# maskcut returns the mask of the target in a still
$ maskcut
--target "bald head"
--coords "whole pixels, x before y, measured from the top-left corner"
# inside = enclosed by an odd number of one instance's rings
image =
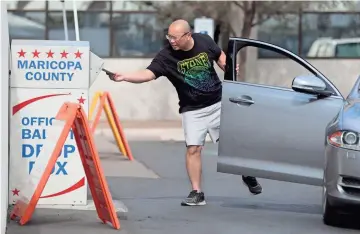
[[[189,24],[186,20],[179,19],[171,23],[168,29],[168,33],[167,37],[170,42],[171,45],[174,50],[187,50],[191,48],[193,44],[193,42],[191,34],[191,28]]]
[[[184,32],[182,33],[189,32],[191,29],[189,23],[185,20],[180,19],[178,20],[177,20],[171,23],[169,27],[169,31],[171,31]]]

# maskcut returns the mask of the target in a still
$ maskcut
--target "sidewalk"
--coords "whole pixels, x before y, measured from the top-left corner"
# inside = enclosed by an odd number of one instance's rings
[[[126,135],[127,141],[184,141],[184,135],[181,121],[159,121],[153,120],[151,121],[121,121],[121,124]],[[112,131],[109,125],[106,120],[101,120],[99,123],[95,132],[95,135],[103,135],[107,137],[113,137]],[[208,135],[206,141],[210,141],[210,137]]]
[[[122,227],[120,231],[113,229],[110,224],[102,225],[98,217],[90,190],[88,188],[88,204],[83,206],[77,205],[48,205],[38,204],[29,222],[24,226],[19,225],[16,220],[9,220],[7,234],[40,234],[44,233],[59,234],[67,233],[88,234],[104,234],[114,232],[125,234],[130,233]],[[122,197],[122,193],[127,190],[127,185],[123,185],[122,180],[130,180],[134,183],[130,185],[137,187],[136,181],[142,180],[148,180],[152,181],[161,178],[158,174],[135,157],[134,161],[130,161],[124,156],[120,154],[117,146],[113,143],[111,138],[95,136],[94,139],[98,150],[102,168],[111,194],[115,210],[121,225],[132,211],[123,201]]]

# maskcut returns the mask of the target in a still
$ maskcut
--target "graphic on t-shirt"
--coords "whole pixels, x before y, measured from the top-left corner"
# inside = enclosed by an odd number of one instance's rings
[[[178,71],[182,73],[184,77],[185,82],[193,87],[202,91],[211,91],[216,88],[215,83],[216,85],[216,80],[211,74],[211,64],[206,53],[202,52],[196,56],[188,59],[183,60],[178,62]]]

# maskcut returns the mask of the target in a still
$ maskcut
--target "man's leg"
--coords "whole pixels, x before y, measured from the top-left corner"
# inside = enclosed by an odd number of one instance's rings
[[[186,159],[186,166],[189,178],[191,183],[192,189],[190,193],[187,198],[183,201],[182,201],[181,205],[186,206],[197,206],[204,205],[206,204],[204,192],[202,191],[201,190],[201,172],[202,174],[201,154],[202,146],[198,145],[189,145],[191,146],[187,146]]]
[[[189,145],[191,146],[187,146],[186,159],[186,167],[189,178],[191,183],[192,189],[192,190],[201,191],[201,177],[202,169],[201,156],[202,146],[198,145]]]
[[[201,175],[202,171],[201,154],[202,148],[204,144],[207,132],[206,124],[201,117],[200,111],[193,111],[187,112],[182,114],[183,120],[183,126],[185,137],[186,144],[187,148],[186,153],[186,167],[192,189],[190,193],[186,199],[182,201],[181,205],[186,206],[191,206],[206,205],[204,191],[201,191]]]
[[[218,143],[220,139],[219,140],[220,125],[221,107],[221,103],[217,103],[214,107],[214,111],[211,117],[210,116],[209,127],[209,134],[213,142],[214,143]],[[242,179],[244,183],[248,188],[251,193],[255,195],[259,194],[262,192],[262,188],[255,177],[247,176],[242,176]]]

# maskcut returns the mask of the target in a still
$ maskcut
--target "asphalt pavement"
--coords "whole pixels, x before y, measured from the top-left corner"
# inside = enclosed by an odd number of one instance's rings
[[[340,228],[326,226],[322,223],[321,210],[321,188],[309,186],[258,179],[263,187],[263,193],[255,196],[250,194],[239,176],[216,173],[216,146],[208,142],[204,150],[203,161],[203,188],[207,201],[207,205],[203,207],[180,207],[180,201],[188,195],[190,188],[185,168],[185,148],[183,142],[145,142],[131,141],[130,145],[136,162],[129,162],[122,156],[118,154],[115,144],[110,138],[106,139],[97,139],[98,148],[113,198],[121,201],[126,205],[128,212],[118,214],[120,218],[121,230],[114,230],[108,225],[101,224],[97,218],[95,211],[85,211],[38,209],[29,224],[22,226],[13,221],[9,222],[7,234],[55,234],[60,233],[95,234],[110,233],[137,234],[182,234],[186,233],[209,234],[237,234],[241,233],[262,234],[283,234],[360,233],[360,229],[355,226],[347,226]]]

